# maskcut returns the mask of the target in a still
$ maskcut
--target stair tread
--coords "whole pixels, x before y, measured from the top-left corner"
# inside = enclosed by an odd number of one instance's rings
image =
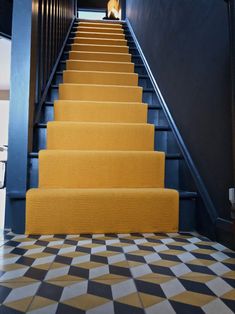
[[[90,46],[95,47],[93,46],[98,47],[103,47],[105,46],[115,48],[115,47],[118,48],[123,48],[123,46],[121,45],[106,45],[90,44],[85,44],[75,43],[71,43],[73,44],[68,44],[68,46],[79,46],[77,47],[81,46],[85,47],[84,46],[92,47]]]
[[[76,28],[81,27],[85,28],[98,29],[96,28],[101,29],[109,29],[120,30],[118,28],[114,27],[102,27],[92,26],[82,25],[76,24],[78,25],[74,24],[73,28],[78,27]],[[122,31],[122,28],[121,29]]]
[[[104,85],[103,86],[104,87],[110,87],[127,88],[131,88],[142,89],[144,93],[145,92],[153,92],[156,90],[152,89],[144,88],[140,86],[136,86],[114,85]],[[86,84],[78,83],[62,83],[58,84],[52,84],[51,87],[52,88],[56,89],[60,87],[59,86],[63,84],[70,85],[93,86],[102,86],[101,84],[94,84],[84,83]],[[121,72],[103,72],[106,73],[114,73],[129,74],[133,74],[135,73]],[[75,70],[70,70],[73,71]],[[83,71],[86,72],[88,71]]]
[[[71,60],[67,60],[67,62],[70,61],[76,62],[89,63],[93,64],[96,63],[105,64],[103,63],[112,64],[118,64],[116,65],[124,64],[122,65],[131,64],[135,64],[132,62],[128,62],[112,61],[108,61],[92,60],[75,60],[69,59]]]
[[[153,126],[153,124],[149,123],[136,123],[120,122],[116,123],[110,122],[89,122],[91,121],[86,122],[68,121],[51,121],[46,124],[48,125],[54,125],[69,126],[69,125],[73,126],[77,126],[81,125],[81,126],[85,125],[90,126],[105,126],[115,128],[117,128],[121,126],[126,126],[134,128],[137,127],[142,127],[144,128],[149,126]]]
[[[102,35],[111,35],[111,36],[113,35],[118,37],[119,36],[123,37],[126,36],[122,33],[111,33],[107,32],[109,33],[95,31],[93,32],[88,32],[81,30],[78,28],[79,29],[75,32],[70,32],[73,33],[77,34],[81,33],[79,34],[93,35],[97,34]]]
[[[119,76],[138,76],[138,74],[134,72],[133,73],[125,72],[114,72],[104,71],[100,72],[102,71],[90,70],[71,70],[67,69],[69,70],[65,70],[60,73],[63,74],[64,72],[81,73],[92,73],[106,75],[114,74],[115,76],[115,74]],[[52,86],[58,86],[57,84],[53,84]]]
[[[130,75],[139,75],[137,76],[141,79],[147,79],[149,78],[148,75],[143,75],[135,73],[119,72],[110,72],[113,73],[121,73],[125,75],[125,74]],[[57,71],[56,74],[58,75],[62,75],[64,71]],[[80,70],[66,70],[69,71],[78,71],[83,72]],[[97,71],[83,71],[86,72],[99,72]],[[53,86],[56,86],[56,84],[53,84]],[[109,72],[103,72],[106,73],[111,73]]]
[[[61,83],[60,82],[59,87],[63,85],[64,86],[76,86],[81,87],[85,86],[101,88],[102,90],[102,88],[107,89],[111,89],[115,88],[120,89],[129,89],[138,90],[142,90],[143,88],[139,86],[128,86],[112,85],[107,85],[91,84],[82,84],[78,83],[80,84],[74,83]]]
[[[71,48],[74,51],[90,51],[113,52],[129,52],[129,49],[127,45],[110,45],[106,44],[98,45],[100,44],[78,43],[69,43],[71,44],[67,44],[66,46]]]
[[[75,26],[91,26],[96,27],[94,26],[104,27],[108,27],[113,28],[122,29],[122,24],[109,23],[105,23],[91,22],[80,22]]]
[[[61,149],[57,150],[43,149],[45,150],[40,150],[39,155],[40,156],[41,155],[46,156],[44,155],[57,156],[58,154],[65,155],[74,155],[81,156],[79,155],[93,156],[97,155],[98,156],[102,156],[107,157],[107,155],[114,156],[119,156],[123,158],[129,157],[131,154],[132,158],[141,156],[146,157],[162,156],[165,156],[165,153],[161,151],[120,151],[106,150],[98,151],[100,150],[95,151],[85,150],[69,150]]]
[[[148,191],[153,190],[151,191],[158,190],[173,190],[170,188],[145,188],[141,187],[143,188],[99,188],[95,189],[87,188],[72,188],[74,189],[68,188],[58,188],[58,190],[75,190],[73,191],[82,190],[87,190],[94,191],[92,190],[101,191],[105,191],[105,190],[109,191],[120,190],[120,191],[125,190],[129,191],[133,190],[140,191]],[[190,191],[180,190],[173,189],[176,190],[178,192],[181,197],[187,196],[192,197],[197,197],[198,195],[198,193],[194,191]],[[52,188],[44,188],[41,190],[46,191],[53,191],[56,189]],[[33,188],[30,190],[38,190],[41,188]],[[37,153],[30,153],[30,155],[35,154]]]
[[[88,37],[78,37],[76,36],[71,39],[75,40],[79,39],[80,40],[96,40],[98,42],[120,42],[127,43],[127,40],[125,39],[120,39],[104,38]]]
[[[155,125],[155,130],[161,130],[165,131],[166,130],[170,130],[172,129],[168,126],[162,126],[158,125],[160,126]],[[40,128],[47,128],[47,124],[45,123],[37,123],[35,126],[35,127]],[[176,156],[174,155],[179,156],[176,154],[169,154],[170,157],[171,155],[173,159],[173,156]]]
[[[88,191],[91,193],[101,193],[106,191],[111,193],[116,191],[120,191],[120,192],[124,191],[129,192],[138,192],[136,191],[143,192],[155,192],[168,190],[172,190],[174,189],[166,188],[159,188],[155,187],[157,188],[34,188],[30,190],[34,190],[37,194],[37,191],[42,191],[42,193],[52,193],[59,190],[60,191],[62,192],[67,191],[79,192],[82,191]],[[178,192],[179,194],[182,192]]]
[[[183,159],[183,156],[181,154],[177,153],[173,154],[174,153],[168,154],[170,153],[165,153],[165,156],[166,160],[176,160]],[[38,158],[39,156],[39,152],[31,152],[33,153],[29,153],[29,157],[32,158]]]
[[[135,105],[133,106],[139,105],[143,105],[147,106],[147,104],[143,102],[123,102],[107,101],[87,101],[71,100],[55,100],[55,102],[65,102],[73,104],[73,103],[82,104],[113,104],[126,106],[127,105]],[[53,103],[52,101],[51,103]]]
[[[180,199],[189,198],[196,198],[198,197],[198,193],[197,192],[185,191],[179,190],[173,189],[177,191],[178,191]],[[8,192],[7,195],[8,195],[12,198],[23,199],[25,199],[25,193],[14,191],[16,192]],[[31,158],[38,158],[38,153],[30,153],[29,156]],[[46,189],[42,189],[45,191],[53,190],[53,191],[57,189],[53,188],[48,188]],[[150,188],[132,188],[131,189],[135,189],[139,191],[141,189],[145,189],[149,190]],[[111,188],[107,189],[106,187],[106,190],[114,190],[112,189],[118,190],[122,188]],[[31,188],[29,191],[35,190],[33,191],[39,190],[39,188]],[[58,190],[62,191],[63,190],[67,190],[71,191],[72,189],[68,189],[63,188],[62,190],[61,188]],[[78,188],[77,189],[73,189],[74,190],[85,190],[87,189]],[[161,189],[159,188],[151,188],[152,189]],[[163,188],[167,190],[169,189],[167,188]],[[128,189],[126,188],[125,188],[126,190]],[[130,188],[128,188],[129,191]],[[42,190],[41,188],[40,190]],[[100,190],[102,190],[101,188]]]
[[[124,34],[124,30],[122,29],[113,28],[109,27],[106,28],[106,27],[83,26],[79,25],[81,26],[77,26],[73,27],[73,29],[78,30],[79,30],[87,32],[92,32],[90,33],[98,31],[99,32],[104,32],[111,33],[113,32],[117,34]]]
[[[84,84],[68,83],[62,83],[58,85],[56,84],[51,85],[51,88],[55,89],[59,88],[59,85],[63,84],[67,84],[82,85],[96,85],[100,86],[100,84]],[[154,89],[149,89],[143,88],[140,86],[122,86],[121,84],[121,87],[127,87],[125,88],[132,87],[139,87],[143,89],[143,92],[154,92]],[[107,86],[116,86],[120,87],[120,85],[104,85]],[[112,73],[116,73],[114,72],[109,72]],[[151,108],[151,106],[148,107]]]
[[[82,19],[78,19],[77,21],[78,25],[84,24],[88,24],[103,25],[116,25],[121,26],[126,22],[124,21],[108,21],[96,20]]]
[[[107,101],[88,101],[72,100],[56,100],[54,101],[61,102],[65,102],[63,101],[74,103],[92,103],[97,104],[95,103],[100,104],[98,103],[103,104],[108,104],[110,103],[122,105],[123,103],[123,105],[128,104],[135,104],[139,105],[138,104],[142,105],[143,104],[148,106],[149,109],[149,105],[147,103],[141,102],[123,102]],[[47,101],[43,104],[47,105],[52,106],[54,105],[54,102],[52,101]],[[156,106],[152,106],[150,107],[154,107]],[[38,124],[42,124],[44,123],[40,123]]]
[[[74,189],[68,188],[70,189],[63,188],[57,189],[53,188],[48,188],[44,189],[34,188],[35,189],[30,189],[33,190],[37,191],[41,190],[46,191],[42,193],[48,193],[52,192],[52,193],[56,190],[58,190],[62,192],[63,193],[67,191],[72,191],[76,193],[76,192],[84,190],[84,191],[89,190],[90,192],[90,190],[102,193],[102,191],[113,192],[118,191],[122,192],[123,191],[139,191],[137,192],[157,191],[155,192],[162,190],[173,190],[169,188],[98,188],[100,189],[81,188]],[[193,199],[198,198],[198,193],[193,191],[188,191],[176,190],[179,194],[179,198],[182,199]]]
[[[85,53],[91,55],[115,55],[113,56],[117,55],[116,56],[122,55],[120,56],[131,56],[131,54],[129,53],[112,52],[105,52],[89,51],[82,51],[70,50],[70,52],[77,53],[77,54],[81,53]]]

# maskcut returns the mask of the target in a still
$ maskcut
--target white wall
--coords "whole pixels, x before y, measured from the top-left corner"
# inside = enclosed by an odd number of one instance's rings
[[[0,145],[5,144],[3,145],[7,145],[8,143],[8,124],[9,106],[9,100],[1,100],[0,98]]]
[[[10,68],[11,50],[11,41],[7,39],[3,38],[0,37],[0,90],[9,90],[10,84]]]
[[[0,100],[0,146],[9,144],[8,143],[8,126],[9,106],[9,101],[4,101]],[[5,200],[6,190],[4,189],[0,189],[0,229],[4,229],[5,206]],[[1,161],[6,160],[7,160],[7,153],[5,152],[0,152],[0,181],[2,181],[3,173],[2,165]]]
[[[0,92],[9,90],[10,86],[10,71],[11,49],[11,41],[0,37]],[[8,144],[8,127],[9,105],[9,100],[3,100],[2,101],[0,97],[0,146]],[[0,189],[0,229],[4,228],[5,204],[5,197],[6,193],[5,189]],[[6,152],[0,152],[0,162],[7,159],[7,155]],[[0,166],[0,178],[2,175],[2,163]]]

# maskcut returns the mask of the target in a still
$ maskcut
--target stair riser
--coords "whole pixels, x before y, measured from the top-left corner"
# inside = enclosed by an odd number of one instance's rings
[[[84,44],[99,45],[112,46],[112,45],[116,46],[127,47],[131,50],[135,50],[136,52],[136,47],[135,43],[127,38],[124,40],[118,40],[112,39],[114,40],[108,39],[98,39],[80,38],[80,40],[83,42],[79,43],[75,41],[75,39],[79,41],[79,37],[76,37],[72,36],[68,39],[67,44],[71,45],[72,44]],[[94,40],[95,42],[92,41]],[[84,41],[85,39],[85,43]]]
[[[109,86],[87,85],[65,84],[61,84],[59,87],[59,99],[64,100],[99,101],[109,101],[132,102],[142,102],[142,89],[138,87],[127,87],[127,88],[116,86]]]
[[[147,109],[144,105],[134,104],[135,108],[124,105],[122,108],[113,108],[111,111],[110,108],[105,106],[99,107],[99,109],[95,108],[91,109],[90,107],[86,108],[82,107],[76,109],[76,106],[66,105],[66,101],[64,106],[57,107],[57,111],[54,112],[54,107],[56,108],[56,106],[50,106],[45,105],[42,110],[41,118],[40,122],[46,124],[47,122],[55,120],[60,121],[97,122],[110,122],[117,123],[121,122],[126,123],[147,123]],[[133,109],[135,109],[135,114],[133,114]],[[99,110],[99,115],[95,113]],[[38,131],[41,129],[39,127]],[[117,106],[120,107],[120,105]]]
[[[141,86],[139,87],[148,88],[152,88],[152,83],[151,85],[150,79],[146,78],[144,78],[138,77],[138,81],[137,85]],[[63,76],[61,72],[60,71],[58,75],[57,73],[54,79],[53,84],[59,85],[57,84],[63,83]]]
[[[125,46],[127,45],[127,41],[126,40],[112,39],[99,39],[87,38],[83,38],[75,37],[73,40],[74,43],[81,44],[101,45],[108,45],[121,46]]]
[[[117,151],[115,150],[126,151],[153,151],[154,147],[154,126],[146,124],[145,125],[119,124],[105,124],[87,123],[65,122],[50,122],[47,127],[47,149],[78,150],[92,150],[96,151],[100,150]]]
[[[92,122],[97,122],[128,123],[147,123],[147,105],[134,103],[135,104],[121,103],[96,103],[82,102],[78,103],[74,102],[59,101],[54,104],[54,117],[55,121],[63,121]]]
[[[39,155],[39,187],[44,188],[130,188],[151,187],[158,188],[164,186],[165,159],[164,154],[153,152],[97,152],[57,151],[50,151],[41,151]]]
[[[143,91],[143,96],[141,100],[136,102],[141,102],[143,101],[145,103],[149,103],[150,106],[155,105],[158,103],[157,96],[155,94]],[[47,101],[51,101],[58,100],[58,88],[54,89],[51,89],[49,94],[48,95]],[[113,101],[112,99],[111,101]]]
[[[52,191],[51,195],[44,193],[34,193],[31,191],[27,196],[28,201],[27,206],[26,233],[35,234],[47,234],[51,233],[55,234],[88,233],[107,233],[154,232],[176,232],[178,229],[178,194],[173,191],[161,191],[155,193],[132,191],[109,191],[105,193],[98,191],[64,191],[56,193]]]
[[[97,23],[85,22],[80,22],[76,25],[79,27],[81,26],[86,27],[93,27],[97,28],[95,27],[104,28],[108,28],[123,29],[123,28],[121,24],[109,23],[99,23],[95,22]]]
[[[168,142],[168,138],[171,137],[172,137],[172,132],[164,131],[155,131],[154,142],[154,149],[159,151],[168,152],[171,146],[167,144]],[[42,149],[46,149],[46,143],[47,133],[47,129],[45,128],[37,128],[35,131],[35,147],[34,151],[38,151]],[[50,121],[54,120],[53,119],[53,113],[51,110],[50,115],[52,118]],[[176,147],[176,152],[177,152],[177,148]],[[175,151],[173,152],[170,153],[175,153]]]
[[[78,52],[72,51],[69,54],[69,58],[73,60],[90,60],[103,61],[122,62],[131,62],[131,55],[129,54],[124,54],[100,53],[79,52]]]
[[[123,63],[107,62],[103,62],[81,61],[67,60],[66,65],[66,69],[69,70],[91,71],[97,71],[112,72],[133,73],[134,71],[134,64],[130,63]]]
[[[63,76],[63,83],[86,84],[111,85],[132,86],[137,86],[138,84],[138,76],[135,74],[124,74],[104,72],[99,72],[69,71],[64,71]]]
[[[165,167],[165,186],[166,188],[179,189],[179,185],[178,180],[179,172],[179,161],[175,160],[166,160]],[[38,158],[30,158],[29,161],[30,166],[29,173],[29,188],[37,188],[38,186]],[[190,206],[190,203],[186,203],[189,204]],[[195,229],[190,229],[193,230]]]
[[[70,52],[74,52],[72,53],[78,52],[83,53],[83,57],[78,59],[76,55],[74,55],[73,59],[75,59],[79,60],[79,59],[84,60],[94,60],[96,59],[92,59],[91,56],[87,56],[85,55],[90,53],[94,53],[93,57],[96,57],[95,54],[96,53],[101,55],[106,54],[107,54],[107,59],[106,56],[100,57],[98,57],[97,61],[101,60],[117,62],[131,62],[138,66],[142,64],[142,59],[137,56],[132,56],[131,53],[129,57],[128,55],[130,54],[126,53],[119,53],[105,52],[99,51],[101,52],[83,51],[79,51],[73,50],[73,51],[67,50],[63,55],[61,59],[62,61],[66,61],[70,58],[69,57]],[[111,53],[112,57],[110,55]]]
[[[96,32],[92,33],[88,32],[83,32],[79,30],[75,33],[75,37],[82,38],[94,38],[109,39],[113,39],[117,40],[119,39],[123,40],[125,39],[125,35],[124,34],[108,33],[100,33]]]
[[[102,112],[100,116],[100,122],[124,122],[143,123],[147,122],[151,124],[160,125],[167,125],[166,119],[162,110],[158,109],[149,109],[146,117],[145,109],[140,105],[141,111],[139,108],[139,116],[132,112],[134,108],[136,112],[136,104],[133,109],[123,108],[123,106],[121,111],[121,107],[115,109],[115,114],[109,113],[110,106],[104,107],[98,109],[94,107],[93,109],[85,107],[80,111],[76,111],[76,106],[68,107],[71,105],[69,104],[64,106],[64,110],[59,114],[54,116],[54,110],[53,106],[44,106],[42,113],[42,117],[41,123],[46,123],[55,119],[62,121],[74,121],[87,122],[91,121],[96,122],[95,117],[96,110],[99,110],[100,114]],[[174,153],[178,152],[178,147],[175,142],[173,137],[170,145],[172,148],[170,153]],[[107,119],[104,117],[107,116]]]
[[[71,46],[71,50],[76,51],[88,51],[97,52],[122,53],[127,53],[129,52],[129,48],[126,46],[121,46],[103,45],[95,45],[75,44],[73,43]]]
[[[94,33],[98,32],[99,33],[109,33],[113,34],[111,33],[120,34],[124,34],[124,30],[123,29],[109,28],[100,28],[92,27],[88,27],[78,26],[80,27],[75,27],[74,30],[77,31],[87,32]]]
[[[100,104],[93,106],[86,102],[81,106],[76,106],[76,101],[74,105],[69,102],[63,101],[53,106],[44,106],[42,110],[41,123],[46,123],[53,120],[61,121],[100,122],[108,122],[139,123],[147,123],[147,105],[136,103],[132,105],[124,103],[114,103],[114,106],[101,102]],[[135,114],[132,113],[134,108]]]

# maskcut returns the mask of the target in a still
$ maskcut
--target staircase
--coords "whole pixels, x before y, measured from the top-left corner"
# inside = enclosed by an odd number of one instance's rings
[[[169,126],[158,102],[143,64],[125,23],[94,22],[80,21],[74,25],[65,53],[61,61],[43,109],[40,122],[35,129],[34,150],[40,152],[30,154],[30,168],[29,175],[31,188],[26,194],[26,233],[35,234],[107,233],[152,232],[175,232],[179,229],[185,231],[194,229],[194,218],[196,193],[175,191],[180,189],[179,170],[181,166],[181,157]]]

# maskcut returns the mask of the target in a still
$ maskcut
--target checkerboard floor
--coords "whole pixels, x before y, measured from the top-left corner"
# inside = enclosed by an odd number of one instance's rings
[[[189,234],[139,234],[63,235],[33,236],[17,235],[5,230],[0,236],[0,313],[8,314],[27,313],[66,314],[70,313],[107,314],[153,314],[190,313],[227,314],[235,312],[235,253],[223,246],[197,235]]]

